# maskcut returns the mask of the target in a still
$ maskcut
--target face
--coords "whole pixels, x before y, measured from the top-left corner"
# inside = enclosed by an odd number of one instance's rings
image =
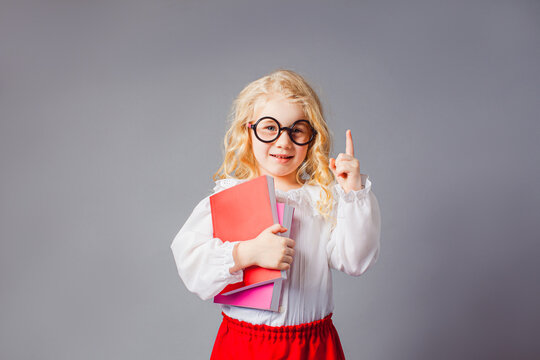
[[[261,175],[269,175],[275,178],[276,182],[287,184],[296,184],[296,171],[305,159],[308,149],[308,145],[301,146],[294,143],[290,138],[287,131],[282,131],[278,139],[270,143],[265,143],[258,140],[254,134],[253,130],[250,130],[250,134],[252,143],[252,150],[258,164],[259,171]],[[253,124],[259,119],[266,116],[273,117],[280,123],[281,127],[290,127],[296,121],[306,118],[301,105],[293,103],[281,96],[273,96],[267,102],[262,102],[255,107],[255,112],[254,117],[251,122]]]

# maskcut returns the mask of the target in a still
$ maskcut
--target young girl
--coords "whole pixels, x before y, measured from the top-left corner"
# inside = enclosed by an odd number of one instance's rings
[[[283,285],[280,311],[275,312],[222,305],[223,319],[212,352],[211,359],[345,359],[337,332],[331,320],[333,305],[331,268],[356,276],[361,275],[378,258],[380,235],[380,216],[378,203],[371,189],[371,183],[367,176],[360,173],[359,162],[354,156],[353,144],[350,130],[346,132],[346,151],[329,160],[331,141],[318,96],[301,76],[291,71],[279,70],[252,82],[243,89],[233,104],[232,121],[225,137],[225,160],[214,177],[216,181],[214,193],[261,175],[271,175],[274,179],[277,200],[292,205],[295,209],[289,238],[278,236],[285,228],[277,223],[266,229],[253,239],[235,242],[223,242],[213,236],[209,195],[200,202],[175,238],[171,246],[180,276],[188,289],[204,300],[211,299],[227,285],[242,280],[243,269],[252,265],[288,271],[288,276]]]

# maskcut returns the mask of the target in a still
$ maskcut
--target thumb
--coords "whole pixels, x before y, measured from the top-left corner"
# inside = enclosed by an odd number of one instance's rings
[[[346,176],[342,173],[343,174],[338,174],[336,166],[336,162],[335,158],[330,158],[330,169],[336,179],[336,180],[340,181],[341,178],[346,178]]]
[[[334,173],[336,169],[335,160],[334,158],[330,158],[329,165],[330,168]]]
[[[280,233],[285,232],[288,230],[280,224],[278,223],[276,223],[269,227],[268,230],[270,230],[274,234],[279,232]]]
[[[338,178],[338,176],[335,162],[335,158],[330,158],[330,160],[329,167],[333,174],[336,179]]]

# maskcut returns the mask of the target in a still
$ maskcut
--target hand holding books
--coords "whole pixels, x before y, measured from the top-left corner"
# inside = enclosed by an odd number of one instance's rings
[[[229,271],[232,273],[239,270],[253,265],[257,265],[264,268],[282,270],[288,270],[293,260],[295,241],[289,238],[276,235],[278,233],[286,232],[288,230],[279,224],[274,224],[261,232],[256,238],[237,244],[233,253],[235,264]]]

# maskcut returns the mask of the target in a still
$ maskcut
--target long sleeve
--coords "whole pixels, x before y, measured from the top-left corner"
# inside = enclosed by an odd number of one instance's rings
[[[216,296],[227,284],[239,282],[243,279],[243,270],[231,274],[229,270],[234,264],[232,253],[235,242],[223,242],[217,238],[213,238],[213,232],[209,197],[206,197],[197,205],[188,219],[173,240],[171,247],[179,274],[188,290],[198,295],[201,299],[206,300]]]
[[[371,183],[366,174],[362,176],[363,189],[346,193],[337,182],[334,188],[337,199],[337,223],[332,233],[326,249],[330,265],[332,268],[354,276],[358,276],[365,272],[369,266],[377,260],[379,252],[380,240],[380,211],[378,202],[374,194],[371,190]]]

